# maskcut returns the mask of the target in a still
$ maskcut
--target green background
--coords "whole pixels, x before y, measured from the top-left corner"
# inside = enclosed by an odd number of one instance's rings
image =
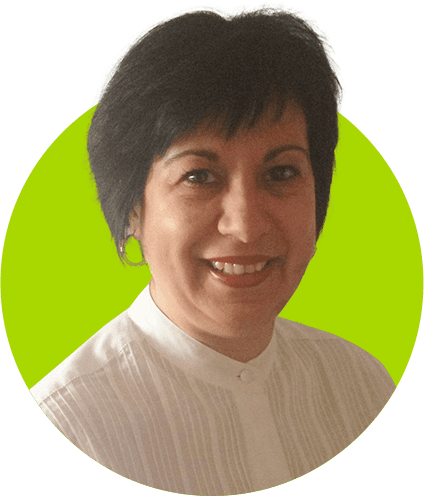
[[[30,175],[16,203],[7,232],[2,259],[1,295],[6,330],[17,365],[28,387],[35,384],[104,325],[128,307],[151,278],[148,267],[124,267],[119,260],[97,200],[94,183],[90,175],[86,146],[86,136],[94,108],[92,108],[65,130],[46,152]],[[339,115],[340,140],[336,153],[336,167],[326,225],[317,245],[317,252],[295,294],[281,314],[285,317],[338,335],[366,349],[384,364],[395,382],[399,382],[411,354],[420,321],[423,290],[422,260],[417,231],[408,204],[394,175],[372,144],[343,116]],[[127,251],[131,260],[139,260],[140,254],[134,247]]]
[[[57,136],[89,107],[105,69],[119,50],[131,39],[131,35],[163,16],[188,5],[180,2],[155,2],[154,6],[144,7],[141,2],[75,2],[66,6],[53,2],[21,3],[16,6],[3,8],[5,22],[3,62],[3,156],[0,181],[1,213],[1,232],[5,232],[14,203],[33,166]],[[394,171],[407,197],[421,236],[423,231],[422,156],[419,147],[422,129],[419,104],[422,76],[420,69],[420,20],[424,10],[415,2],[403,2],[403,10],[388,7],[388,2],[356,2],[352,4],[323,0],[294,2],[293,6],[316,19],[331,35],[348,92],[343,112],[372,142]],[[319,494],[397,494],[413,492],[419,482],[422,438],[422,340],[419,336],[411,362],[393,398],[370,429],[345,452],[330,463],[296,481],[267,493],[304,494],[309,491]],[[30,396],[17,370],[3,333],[0,361],[4,380],[2,422],[6,429],[2,445],[7,454],[2,485],[14,486],[8,493],[19,494],[39,488],[46,494],[86,492],[93,490],[106,494],[158,492],[133,483],[103,469],[77,450],[54,429]],[[46,249],[58,250],[55,233],[64,227],[53,222],[45,239]],[[24,264],[37,264],[31,245],[31,236],[27,236]],[[94,253],[91,240],[83,235],[79,244],[89,260]],[[225,1],[220,6],[230,7],[238,4]]]

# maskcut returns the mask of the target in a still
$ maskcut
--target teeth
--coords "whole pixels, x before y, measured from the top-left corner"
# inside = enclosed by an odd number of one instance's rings
[[[262,263],[257,263],[255,267],[256,271],[261,271],[265,265],[267,263],[265,262],[260,262]]]
[[[225,265],[225,263],[221,262],[212,262],[215,269],[220,270],[220,271],[224,269]]]
[[[255,270],[255,265],[248,265],[246,266],[245,267],[245,273],[254,273],[256,269]]]
[[[263,269],[267,262],[261,262],[254,265],[245,265],[235,264],[220,262],[213,261],[212,264],[215,269],[229,275],[241,275],[246,273],[251,274],[257,271],[258,272]]]
[[[226,263],[225,262],[224,273],[230,274],[230,275],[234,274],[234,264]]]

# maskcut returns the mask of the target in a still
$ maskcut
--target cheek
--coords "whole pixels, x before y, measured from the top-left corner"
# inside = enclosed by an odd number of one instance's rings
[[[282,221],[283,229],[286,233],[289,246],[302,258],[312,257],[315,251],[316,235],[316,219],[315,202],[313,198],[306,197],[303,201],[293,202],[285,212]]]
[[[167,215],[160,215],[160,212],[156,210],[153,212],[147,210],[141,233],[141,241],[147,261],[152,261],[161,255],[167,257],[169,250],[169,246],[172,246],[178,231],[178,226],[175,219],[171,216]]]
[[[162,264],[168,265],[171,260],[186,258],[191,246],[198,244],[201,239],[205,220],[203,214],[199,216],[199,208],[195,209],[180,202],[169,202],[151,199],[146,209],[143,222],[142,237],[141,241],[144,249],[145,256],[147,261],[151,262],[162,260]]]

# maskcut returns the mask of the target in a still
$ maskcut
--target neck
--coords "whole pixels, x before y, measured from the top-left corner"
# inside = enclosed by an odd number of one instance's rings
[[[198,314],[190,315],[177,310],[182,307],[177,303],[172,305],[172,299],[168,297],[164,298],[159,295],[154,284],[150,284],[150,291],[151,296],[157,307],[176,325],[188,335],[212,349],[234,360],[245,363],[257,357],[265,350],[272,338],[275,320],[275,316],[267,317],[261,316],[261,320],[243,319],[238,316],[230,321],[226,320],[222,322],[215,318]]]
[[[262,329],[262,332],[245,336],[221,336],[218,332],[212,333],[194,333],[196,334],[187,333],[205,345],[222,354],[234,360],[244,363],[246,363],[260,355],[268,345],[272,337],[273,327],[270,331],[266,332]]]

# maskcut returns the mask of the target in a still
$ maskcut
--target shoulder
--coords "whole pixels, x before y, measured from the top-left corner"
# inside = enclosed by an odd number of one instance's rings
[[[103,368],[108,362],[120,354],[124,347],[136,339],[140,340],[142,337],[138,331],[136,325],[130,318],[127,310],[108,323],[61,363],[30,390],[37,402],[40,403],[57,391],[80,377],[88,375]]]
[[[286,355],[288,360],[299,363],[318,379],[324,377],[329,380],[336,381],[343,387],[362,387],[366,389],[377,389],[383,392],[388,399],[395,389],[394,383],[383,364],[372,355],[360,347],[336,335],[285,319],[277,318],[275,326],[279,345],[280,354]]]

